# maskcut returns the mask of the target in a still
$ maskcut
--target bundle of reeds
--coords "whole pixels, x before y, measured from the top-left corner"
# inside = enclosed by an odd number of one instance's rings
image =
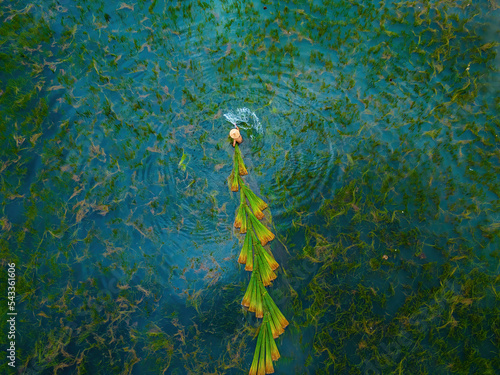
[[[229,179],[231,191],[240,191],[240,204],[237,210],[234,226],[240,229],[239,233],[245,235],[238,262],[245,265],[245,270],[252,272],[248,286],[241,303],[250,311],[255,313],[256,317],[263,319],[259,328],[253,361],[249,373],[251,375],[258,375],[274,373],[272,361],[276,361],[280,355],[274,340],[283,333],[288,322],[268,293],[266,286],[270,286],[277,276],[275,271],[279,266],[272,254],[264,246],[274,239],[274,235],[261,221],[264,217],[263,211],[269,206],[251,190],[244,182],[241,176],[248,174],[238,144],[236,144],[235,149],[233,169]]]

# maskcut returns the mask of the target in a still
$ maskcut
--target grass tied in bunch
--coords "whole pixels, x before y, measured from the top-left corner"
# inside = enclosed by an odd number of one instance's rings
[[[239,233],[245,235],[238,262],[245,265],[245,270],[252,272],[248,286],[241,302],[250,312],[254,312],[256,317],[262,319],[257,336],[257,343],[249,375],[260,375],[274,373],[273,361],[279,360],[280,356],[275,340],[284,330],[289,323],[273,301],[266,288],[278,277],[274,271],[280,266],[272,255],[264,246],[275,238],[274,234],[260,221],[265,217],[263,211],[269,206],[251,190],[244,182],[241,176],[248,174],[238,144],[235,144],[235,150],[233,168],[229,180],[231,191],[240,191],[240,204],[237,210],[234,226],[240,229]]]

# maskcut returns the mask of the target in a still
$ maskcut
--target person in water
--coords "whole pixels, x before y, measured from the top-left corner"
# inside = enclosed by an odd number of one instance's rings
[[[235,147],[236,143],[240,144],[243,140],[240,133],[239,129],[237,125],[235,125],[235,129],[232,129],[229,134],[230,136],[233,140],[233,147]]]

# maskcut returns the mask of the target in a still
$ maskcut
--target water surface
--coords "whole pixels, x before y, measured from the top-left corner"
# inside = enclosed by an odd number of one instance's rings
[[[251,188],[268,202],[276,237],[271,247],[282,269],[270,292],[291,324],[277,342],[282,357],[275,365],[276,374],[494,373],[498,369],[499,311],[499,99],[498,50],[500,11],[495,1],[279,1],[180,1],[176,2],[24,1],[2,2],[0,34],[1,244],[2,264],[17,263],[17,370],[26,374],[244,374],[250,367],[258,322],[239,305],[250,276],[236,263],[242,242],[231,228],[240,196],[230,192],[226,181],[231,171],[233,150],[226,137],[232,125],[224,115],[245,107],[259,120],[240,124],[245,142],[241,145]],[[2,372],[13,373],[3,361]]]

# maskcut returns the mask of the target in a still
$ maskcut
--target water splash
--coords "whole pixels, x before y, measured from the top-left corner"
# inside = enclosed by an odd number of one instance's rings
[[[235,126],[237,125],[244,130],[253,129],[259,134],[263,134],[263,130],[262,125],[259,120],[255,113],[251,111],[247,108],[239,108],[234,112],[230,111],[223,116],[231,123]]]

